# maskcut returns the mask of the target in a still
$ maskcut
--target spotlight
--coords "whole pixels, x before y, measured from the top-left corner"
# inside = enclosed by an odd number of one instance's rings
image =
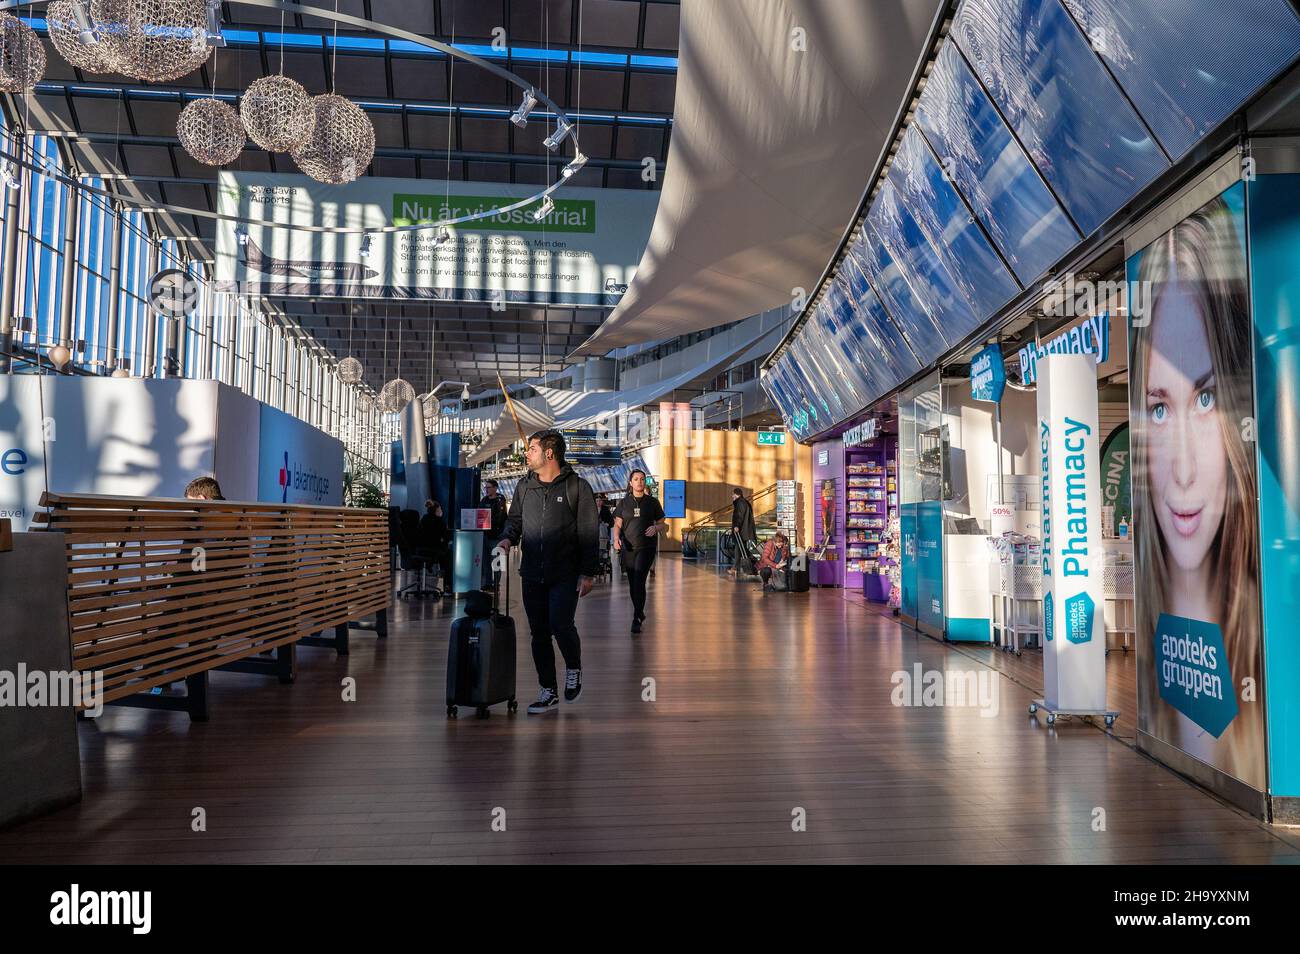
[[[533,213],[533,217],[535,221],[540,222],[548,216],[555,208],[552,198],[548,195],[544,199],[540,205]]]
[[[467,383],[463,388],[461,395],[461,399],[462,403],[467,403],[470,399],[470,393],[469,388]]]
[[[368,258],[371,253],[372,236],[368,233],[363,235],[359,251],[359,255],[363,258]]]
[[[562,176],[567,179],[576,174],[587,162],[587,157],[579,151],[568,165],[566,165],[562,171]]]
[[[449,228],[445,226],[438,228],[434,241],[434,246],[440,246],[450,241],[452,236]]]
[[[86,46],[92,47],[98,44],[98,38],[94,31],[94,25],[85,7],[84,3],[79,0],[74,0],[71,6],[71,10],[74,22],[78,31],[78,40]]]
[[[572,125],[562,120],[558,120],[556,130],[544,140],[544,144],[550,151],[555,151],[558,147],[568,136],[572,129]]]
[[[5,162],[2,168],[0,168],[0,174],[3,178],[4,185],[8,188],[12,189],[16,189],[20,187],[20,180],[17,168],[13,162]]]
[[[207,0],[207,11],[206,44],[211,47],[226,47],[226,41],[221,29],[221,0]]]
[[[249,239],[249,237],[247,229],[240,227],[235,230],[237,241],[240,246],[247,246]]]
[[[525,127],[527,122],[528,116],[536,105],[538,100],[534,89],[530,88],[525,91],[520,105],[510,117],[511,122],[521,128]]]

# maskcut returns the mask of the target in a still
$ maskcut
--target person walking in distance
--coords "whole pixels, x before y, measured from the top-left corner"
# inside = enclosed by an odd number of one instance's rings
[[[490,513],[490,527],[485,539],[489,542],[499,540],[504,532],[508,506],[504,497],[499,492],[499,486],[497,480],[489,479],[483,484],[485,492],[478,505],[480,509],[488,509]],[[495,582],[490,559],[484,561],[482,586],[483,590],[495,590]]]
[[[732,524],[735,552],[733,567],[737,573],[742,566],[749,567],[752,563],[749,552],[749,545],[756,542],[756,532],[752,504],[745,498],[743,490],[738,487],[733,489],[733,505]]]
[[[657,554],[658,537],[668,529],[663,509],[658,500],[646,492],[646,473],[638,469],[632,471],[626,494],[618,503],[614,513],[614,546],[627,573],[634,612],[631,633],[640,633],[645,619],[645,606],[647,594],[647,581]]]
[[[582,692],[580,639],[575,623],[577,601],[591,592],[598,561],[597,509],[591,486],[564,461],[565,443],[559,431],[549,430],[534,433],[528,440],[526,455],[528,475],[520,481],[510,505],[500,546],[506,552],[513,545],[521,545],[520,573],[524,608],[530,624],[532,651],[541,689],[538,699],[527,708],[530,714],[542,714],[559,705],[553,637],[566,664],[565,702],[575,702]]]

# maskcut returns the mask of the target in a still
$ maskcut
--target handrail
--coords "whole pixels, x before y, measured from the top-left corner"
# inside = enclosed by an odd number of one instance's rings
[[[725,505],[697,520],[684,529],[689,530],[694,530],[706,525],[713,519],[721,516],[725,511],[729,510],[734,506],[734,502]],[[778,485],[773,483],[752,496],[749,501],[751,505],[769,495],[776,493]]]

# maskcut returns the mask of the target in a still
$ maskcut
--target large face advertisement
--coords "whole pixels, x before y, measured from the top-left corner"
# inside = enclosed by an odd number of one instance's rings
[[[646,246],[658,201],[657,191],[562,188],[553,193],[554,210],[537,221],[537,203],[503,214],[448,227],[446,235],[434,228],[370,235],[307,231],[304,226],[372,228],[426,224],[502,207],[537,193],[535,186],[364,177],[344,186],[324,185],[305,176],[221,171],[218,180],[218,212],[286,226],[238,225],[233,221],[219,221],[216,246],[217,282],[250,295],[375,297],[613,307],[620,301]]]
[[[1266,787],[1263,682],[1260,641],[1258,534],[1253,438],[1252,333],[1248,294],[1243,185],[1238,183],[1197,210],[1127,260],[1128,281],[1139,282],[1149,306],[1133,315],[1130,334],[1132,475],[1135,545],[1139,681],[1139,727],[1145,733],[1260,791]]]

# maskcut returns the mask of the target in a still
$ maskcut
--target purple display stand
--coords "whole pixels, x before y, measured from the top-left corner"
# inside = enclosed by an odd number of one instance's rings
[[[863,574],[863,594],[869,601],[881,603],[888,603],[891,584],[888,575],[872,574]]]
[[[830,561],[816,560],[810,560],[808,564],[810,585],[817,586],[831,586],[836,587],[841,586],[841,572],[843,568],[843,562],[839,560]]]

